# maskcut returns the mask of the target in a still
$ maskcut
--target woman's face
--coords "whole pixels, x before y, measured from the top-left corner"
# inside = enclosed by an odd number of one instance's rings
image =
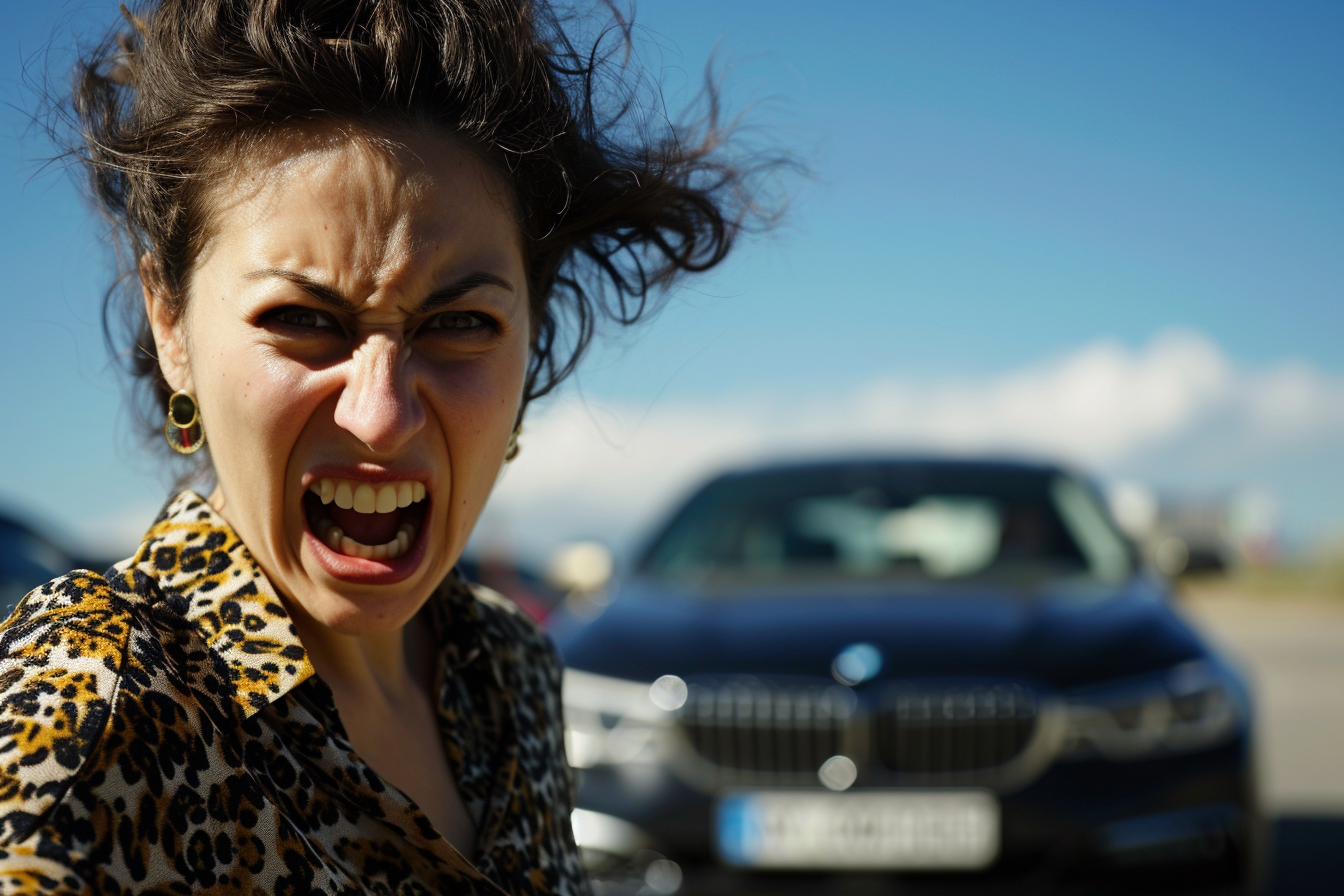
[[[192,271],[186,308],[176,321],[151,294],[147,303],[169,385],[195,393],[219,486],[213,500],[277,587],[313,619],[347,635],[390,631],[406,623],[455,563],[497,477],[520,404],[531,338],[528,293],[516,219],[505,182],[478,157],[448,137],[420,134],[389,143],[317,132],[287,143],[272,162],[244,171],[213,194],[212,236]]]

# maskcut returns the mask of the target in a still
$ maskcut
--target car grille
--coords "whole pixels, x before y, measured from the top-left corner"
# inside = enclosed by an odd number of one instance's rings
[[[715,784],[815,782],[817,769],[830,757],[845,753],[867,769],[868,780],[912,783],[956,780],[967,783],[986,782],[998,771],[1015,763],[1030,748],[1041,721],[1041,705],[1031,689],[1015,683],[940,686],[902,685],[878,693],[871,703],[860,703],[853,691],[832,686],[786,687],[754,681],[748,684],[692,685],[678,722],[686,742],[701,763],[717,770]]]
[[[695,752],[718,767],[743,771],[785,773],[813,773],[827,759],[843,751],[854,708],[853,696],[834,688],[772,689],[756,686],[731,686],[718,688],[697,687],[692,690],[681,714],[680,724]]]
[[[882,766],[894,772],[917,775],[965,773],[996,768],[1009,763],[1026,749],[1035,731],[1039,708],[1033,693],[1018,684],[936,689],[901,688],[886,700],[876,718],[876,754]]]

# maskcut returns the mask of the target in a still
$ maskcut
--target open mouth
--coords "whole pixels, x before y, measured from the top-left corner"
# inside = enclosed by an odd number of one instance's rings
[[[304,509],[311,532],[335,553],[368,560],[394,560],[408,553],[422,530],[428,504],[426,487],[423,482],[408,480],[375,483],[337,478],[322,478],[313,482],[304,496]]]

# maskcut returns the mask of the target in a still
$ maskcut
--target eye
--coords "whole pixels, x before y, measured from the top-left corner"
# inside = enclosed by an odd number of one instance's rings
[[[302,306],[286,306],[265,314],[264,320],[270,323],[297,330],[339,330],[339,325],[332,315],[322,311]]]
[[[425,330],[458,334],[475,334],[494,333],[498,331],[498,324],[492,318],[477,312],[451,311],[436,315],[428,320],[425,325]]]

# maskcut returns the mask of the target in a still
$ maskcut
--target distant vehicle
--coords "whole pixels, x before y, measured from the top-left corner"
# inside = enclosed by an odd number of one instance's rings
[[[1051,886],[1098,879],[1148,892],[1156,888],[1251,890],[1263,852],[1251,744],[1252,705],[1245,682],[1173,609],[1166,580],[1143,567],[1088,481],[1056,465],[883,458],[767,467],[722,475],[695,493],[649,543],[620,585],[579,613],[569,600],[550,617],[551,631],[569,667],[564,687],[570,760],[578,775],[576,831],[595,862],[605,858],[611,876],[647,874],[644,892],[670,893],[681,880],[715,880],[736,892],[777,891],[801,872],[810,893],[857,871]],[[621,851],[642,855],[644,872],[619,863]]]
[[[23,596],[33,588],[83,565],[64,549],[23,521],[11,515],[0,513],[0,621],[7,617]]]
[[[543,621],[564,595],[555,592],[542,577],[527,567],[514,562],[509,558],[483,557],[474,554],[460,557],[456,568],[464,580],[484,585],[505,596],[536,620]]]

